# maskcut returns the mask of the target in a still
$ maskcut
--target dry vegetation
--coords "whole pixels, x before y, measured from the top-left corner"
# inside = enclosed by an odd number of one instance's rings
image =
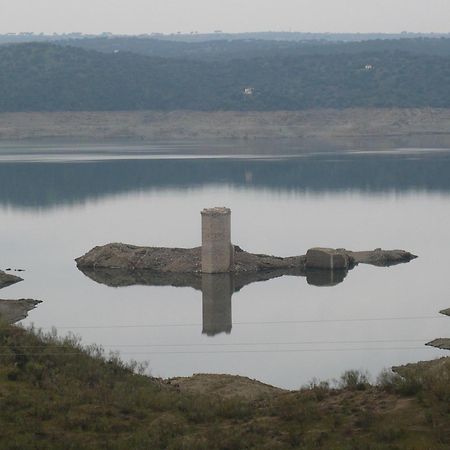
[[[420,136],[435,135],[446,136],[450,134],[449,120],[450,116],[450,109],[402,109],[351,108],[342,110],[324,109],[315,109],[303,111],[246,112],[230,111],[214,111],[210,112],[180,111],[162,112],[152,111],[98,112],[36,112],[0,113],[0,140],[36,139],[49,138],[68,138],[93,140],[114,139],[158,140],[163,139],[206,139],[229,138],[247,139],[268,138],[318,138],[396,136]]]
[[[450,359],[444,359],[431,364],[411,366],[400,370],[401,376],[390,371],[382,374],[375,385],[370,384],[365,374],[354,371],[346,372],[336,384],[316,383],[295,392],[281,391],[237,377],[236,395],[229,395],[233,390],[232,377],[213,376],[207,383],[204,376],[180,380],[164,381],[144,376],[140,365],[123,363],[115,356],[107,356],[97,347],[82,348],[75,338],[63,338],[5,325],[0,328],[1,363],[0,368],[0,448],[15,449],[100,449],[287,449],[291,448],[314,449],[449,449],[450,442]],[[252,384],[251,395],[241,395],[243,387]]]

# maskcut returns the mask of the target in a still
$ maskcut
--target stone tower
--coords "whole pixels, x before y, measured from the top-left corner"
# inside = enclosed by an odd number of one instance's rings
[[[207,208],[201,212],[202,218],[202,272],[207,274],[222,273],[228,273],[234,271],[234,248],[231,242],[231,209],[223,207]]]

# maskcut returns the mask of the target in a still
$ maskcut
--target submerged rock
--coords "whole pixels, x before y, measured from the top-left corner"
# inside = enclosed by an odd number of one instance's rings
[[[23,281],[23,279],[14,275],[8,274],[0,270],[0,289],[22,281]]]
[[[13,324],[20,321],[24,319],[28,316],[28,312],[36,308],[37,305],[41,303],[41,301],[30,299],[21,299],[19,300],[0,300],[0,321],[6,322],[8,324]]]

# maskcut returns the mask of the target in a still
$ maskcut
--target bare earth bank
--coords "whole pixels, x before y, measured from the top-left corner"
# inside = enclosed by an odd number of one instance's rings
[[[153,111],[103,112],[40,112],[0,113],[0,141],[28,139],[63,138],[70,138],[100,140],[105,139],[129,139],[142,140],[227,138],[246,139],[271,138],[319,138],[394,136],[400,137],[437,135],[450,138],[450,109],[373,109],[356,108],[340,110],[319,109],[299,111],[249,112],[221,111],[211,112],[181,111],[163,112]]]

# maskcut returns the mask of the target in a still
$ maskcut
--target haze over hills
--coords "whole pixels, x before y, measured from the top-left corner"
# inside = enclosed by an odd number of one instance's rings
[[[112,39],[128,38],[132,37],[140,39],[154,39],[192,43],[193,42],[202,42],[222,40],[232,41],[233,40],[245,40],[292,41],[297,42],[312,41],[335,42],[353,42],[369,40],[390,39],[427,38],[450,38],[450,33],[418,33],[412,32],[390,33],[323,33],[301,32],[278,32],[272,31],[260,32],[226,33],[218,31],[213,33],[199,33],[195,32],[187,33],[173,33],[169,34],[155,33],[143,34],[135,36],[114,34],[106,32],[99,34],[86,34],[75,32],[60,34],[48,34],[27,32],[0,34],[0,44],[5,43],[46,42],[70,39],[79,39],[77,40],[105,38]]]
[[[450,107],[450,57],[428,54],[426,47],[433,44],[443,54],[449,46],[448,40],[437,40],[431,44],[425,43],[422,51],[413,45],[415,51],[375,49],[384,42],[348,44],[347,49],[355,45],[358,51],[318,53],[289,51],[285,53],[262,46],[265,56],[254,56],[246,50],[233,57],[201,58],[148,56],[130,52],[108,53],[46,43],[17,44],[0,46],[0,111],[109,111],[132,110],[252,110],[256,111],[297,110],[312,108],[381,107]]]

